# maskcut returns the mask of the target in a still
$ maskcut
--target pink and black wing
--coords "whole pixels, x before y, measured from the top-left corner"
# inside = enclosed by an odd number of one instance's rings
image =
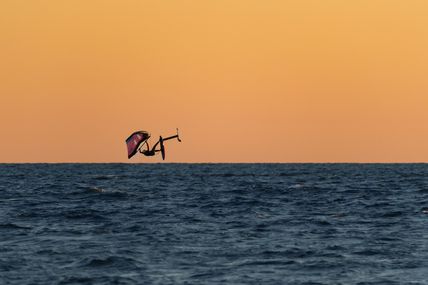
[[[139,146],[150,138],[150,134],[148,132],[142,131],[137,131],[130,135],[126,140],[127,147],[128,153],[128,159],[129,159],[137,153]]]

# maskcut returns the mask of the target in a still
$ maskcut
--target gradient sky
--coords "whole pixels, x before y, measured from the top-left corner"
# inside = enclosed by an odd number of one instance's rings
[[[125,139],[133,130],[149,130],[153,136],[174,134],[176,126],[181,129],[183,143],[172,142],[167,144],[167,162],[428,162],[428,0],[361,0],[355,1],[333,0],[179,0],[89,0],[1,0],[0,5],[0,162],[127,162]],[[131,162],[159,162],[160,158],[146,158],[134,157]]]

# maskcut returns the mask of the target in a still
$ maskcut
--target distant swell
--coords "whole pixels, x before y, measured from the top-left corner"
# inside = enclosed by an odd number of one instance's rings
[[[102,220],[106,218],[100,213],[102,212],[98,211],[97,211],[85,209],[77,209],[79,210],[75,210],[69,211],[64,213],[64,216],[69,219],[91,219]]]
[[[187,164],[143,163],[127,164],[0,164],[0,284],[7,284],[225,284],[297,284],[427,284],[428,165],[422,164]]]
[[[0,224],[0,230],[3,229],[23,229],[28,230],[26,229],[31,229],[31,227],[24,226],[20,226],[13,223],[8,223],[4,224]]]

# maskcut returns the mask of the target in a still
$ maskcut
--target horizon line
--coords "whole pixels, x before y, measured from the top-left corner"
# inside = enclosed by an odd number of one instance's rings
[[[412,161],[402,162],[399,161],[395,162],[0,162],[0,165],[9,164],[137,164],[135,165],[142,164],[428,164],[428,162],[421,161],[419,162],[410,162]]]

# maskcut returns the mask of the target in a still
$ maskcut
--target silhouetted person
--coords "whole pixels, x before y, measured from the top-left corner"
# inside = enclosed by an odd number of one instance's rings
[[[156,148],[161,141],[163,141],[162,137],[160,137],[159,141],[150,149],[148,142],[146,140],[145,144],[147,147],[147,149],[141,150],[141,148],[139,149],[140,151],[140,153],[144,154],[146,156],[152,156],[156,155],[156,152],[162,151],[160,150],[156,150]]]
[[[165,150],[163,142],[167,140],[178,138],[177,139],[180,143],[181,141],[178,134],[178,128],[177,131],[177,135],[171,136],[166,138],[162,138],[162,136],[160,136],[159,141],[150,149],[148,142],[146,140],[145,144],[147,148],[148,149],[141,150],[141,146],[139,150],[140,152],[141,153],[146,156],[152,156],[156,155],[157,152],[161,152],[163,160],[165,159]],[[160,148],[161,149],[156,149],[159,144]]]

